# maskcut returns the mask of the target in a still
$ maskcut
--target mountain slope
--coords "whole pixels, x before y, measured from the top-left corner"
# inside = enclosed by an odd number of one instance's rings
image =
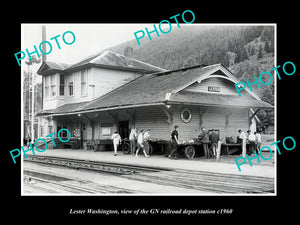
[[[249,78],[249,82],[254,81],[254,76],[259,77],[260,72],[269,71],[274,67],[274,26],[210,26],[197,24],[190,26],[182,26],[178,28],[174,26],[171,32],[167,34],[160,34],[160,38],[153,35],[150,41],[146,35],[141,41],[141,45],[138,45],[135,39],[110,48],[110,50],[126,55],[156,66],[171,70],[201,64],[210,64],[221,63],[229,68],[240,80],[245,81]],[[258,88],[253,85],[254,92],[263,100],[274,105],[274,82],[269,85]],[[261,110],[258,114],[263,122],[263,126],[274,123],[274,114],[273,110]],[[267,77],[263,79],[267,84]]]

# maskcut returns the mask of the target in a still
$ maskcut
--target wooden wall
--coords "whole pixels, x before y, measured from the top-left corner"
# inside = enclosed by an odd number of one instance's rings
[[[248,109],[242,109],[238,108],[234,109],[221,107],[187,106],[182,106],[174,112],[173,119],[175,125],[176,123],[179,127],[180,140],[188,140],[197,137],[201,131],[201,127],[203,127],[207,130],[214,129],[220,130],[220,137],[225,139],[225,136],[231,136],[236,137],[238,133],[238,129],[241,129],[245,131],[249,129]],[[192,118],[189,123],[185,123],[181,120],[180,115],[183,108],[186,108],[190,110],[192,114]]]
[[[126,110],[115,110],[110,112],[106,111],[88,114],[88,117],[94,121],[94,139],[110,139],[112,134],[117,128],[118,121],[129,121],[129,129],[136,127],[139,131],[143,129],[151,129],[151,138],[164,139],[169,140],[171,131],[173,130],[174,125],[179,125],[179,141],[183,140],[187,141],[198,136],[201,131],[201,127],[205,127],[207,129],[205,130],[216,129],[220,130],[220,137],[225,139],[225,136],[233,136],[235,139],[238,134],[238,129],[241,129],[245,131],[249,129],[249,110],[245,108],[243,109],[238,108],[234,109],[221,107],[211,107],[182,105],[180,106],[172,105],[169,110],[172,114],[173,120],[170,124],[167,122],[168,118],[163,109],[165,106],[138,107],[138,108]],[[70,131],[75,128],[79,128],[81,123],[85,123],[84,139],[88,140],[92,139],[92,123],[83,115],[80,117],[74,115],[72,116],[68,116],[58,117],[57,126],[66,126]],[[182,121],[180,116],[181,111],[186,108],[192,112],[192,118],[190,122],[186,123]],[[111,129],[111,134],[105,136],[102,132],[102,127],[106,127]]]
[[[135,127],[139,129],[137,130],[146,129],[150,129],[151,131],[151,136],[152,138],[165,139],[170,139],[170,132],[169,125],[167,121],[167,117],[162,108],[162,106],[153,106],[151,107],[144,107],[136,108],[135,113]]]
[[[191,92],[197,92],[212,93],[208,91],[208,86],[218,87],[220,88],[220,92],[213,92],[213,93],[218,94],[218,93],[223,94],[238,95],[238,94],[232,82],[222,78],[216,77],[212,77],[204,80],[200,83],[196,82],[188,87],[184,89],[184,91]]]

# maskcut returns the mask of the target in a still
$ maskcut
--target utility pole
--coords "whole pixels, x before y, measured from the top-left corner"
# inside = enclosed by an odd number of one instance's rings
[[[37,64],[40,63],[41,59],[37,60],[35,56],[32,56],[32,61],[29,60],[24,62],[28,65],[28,73],[29,77],[31,74],[31,94],[32,92],[31,101],[31,135],[31,139],[33,143],[35,138],[34,132],[35,114],[35,79],[35,73],[33,73],[33,71],[31,67],[32,64],[35,63]],[[30,111],[30,106],[29,108],[29,113]]]
[[[31,99],[31,132],[31,138],[32,142],[34,142],[35,136],[34,128],[35,120],[35,92],[38,90],[35,90],[36,86],[36,77],[31,67],[34,63],[39,64],[41,61],[41,59],[37,59],[34,55],[30,57],[32,58],[31,62],[29,59],[25,62],[28,66],[28,72],[29,78],[31,74],[31,94],[32,92]],[[43,24],[42,29],[42,41],[45,41],[46,39],[46,28]],[[44,44],[42,47],[42,51],[45,52],[46,52],[46,47]],[[42,60],[45,61],[46,59],[46,55],[42,54]],[[43,82],[42,84],[42,100],[43,98]],[[29,100],[29,116],[30,114],[30,98]],[[42,103],[43,105],[43,100]]]

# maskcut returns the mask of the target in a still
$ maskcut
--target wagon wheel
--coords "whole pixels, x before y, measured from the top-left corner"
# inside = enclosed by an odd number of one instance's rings
[[[184,152],[185,156],[189,159],[193,158],[195,155],[195,148],[192,146],[187,146],[184,150]]]
[[[158,151],[159,156],[160,155],[164,154],[164,145],[160,145],[160,147]]]
[[[123,142],[122,146],[122,150],[124,154],[129,154],[130,152],[130,144],[127,142]]]
[[[152,155],[153,153],[153,148],[151,144],[149,142],[149,155]]]

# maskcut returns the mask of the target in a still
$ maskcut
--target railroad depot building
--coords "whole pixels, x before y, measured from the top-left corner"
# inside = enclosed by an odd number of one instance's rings
[[[151,138],[156,139],[170,140],[170,134],[175,124],[179,125],[179,141],[187,141],[198,136],[203,126],[208,130],[213,129],[217,130],[221,139],[230,136],[236,137],[238,129],[246,130],[251,129],[256,131],[256,112],[262,108],[273,108],[270,104],[262,101],[258,96],[247,88],[240,98],[233,84],[240,82],[227,68],[220,64],[208,65],[201,65],[170,71],[109,51],[104,51],[72,65],[44,61],[39,69],[37,74],[42,75],[43,85],[43,110],[37,113],[39,117],[39,137],[43,137],[51,133],[56,132],[62,128],[67,128],[74,138],[80,139],[78,148],[87,148],[88,144],[92,141],[100,146],[110,138],[114,131],[118,131],[122,138],[128,138],[131,128],[135,127],[139,129],[151,129]]]

